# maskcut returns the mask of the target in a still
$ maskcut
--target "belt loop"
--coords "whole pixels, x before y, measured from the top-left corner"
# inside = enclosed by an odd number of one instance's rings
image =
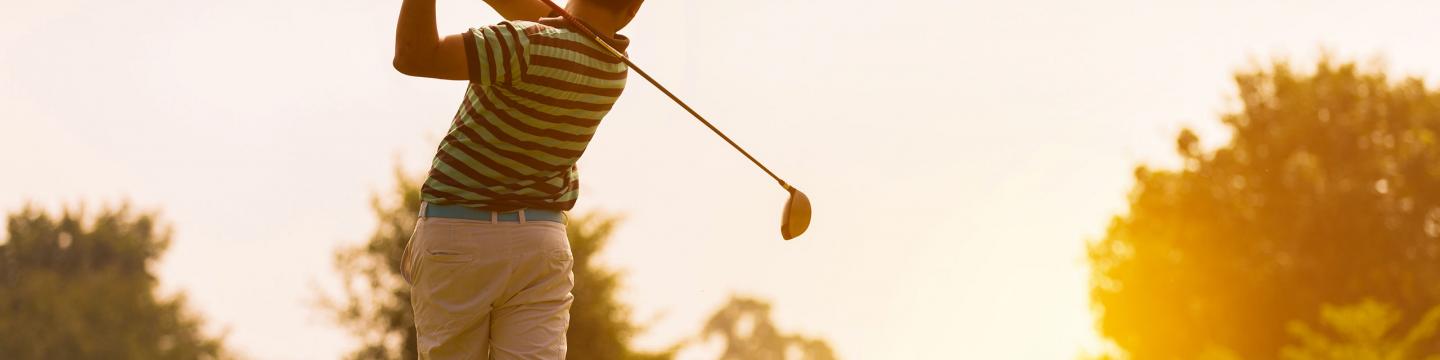
[[[494,211],[489,211],[490,217],[490,223],[493,224],[497,224],[498,222],[498,212]]]
[[[526,224],[527,220],[526,215],[526,209],[522,208],[518,210],[517,211],[520,225],[521,224]]]

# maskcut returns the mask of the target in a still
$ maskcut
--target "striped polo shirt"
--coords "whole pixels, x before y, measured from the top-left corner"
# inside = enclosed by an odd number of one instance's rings
[[[582,33],[571,30],[562,19],[550,18],[538,22],[510,21],[470,30],[464,34],[469,80],[465,96],[449,130],[440,144],[427,179],[422,186],[422,200],[432,204],[459,205],[480,209],[501,211],[525,208],[570,210],[578,198],[579,179],[576,163],[583,153],[601,121],[621,94],[626,82],[626,66]],[[621,52],[628,44],[628,39],[619,35],[606,41]]]

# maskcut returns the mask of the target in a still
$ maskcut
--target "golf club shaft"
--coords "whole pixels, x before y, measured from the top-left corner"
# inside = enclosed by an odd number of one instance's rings
[[[728,143],[743,155],[755,164],[787,190],[791,189],[790,185],[775,174],[759,161],[688,105],[627,58],[624,54],[613,48],[599,36],[586,24],[571,15],[567,11],[550,0],[540,0],[555,12],[560,14],[562,18],[594,41],[639,74],[654,86]]]

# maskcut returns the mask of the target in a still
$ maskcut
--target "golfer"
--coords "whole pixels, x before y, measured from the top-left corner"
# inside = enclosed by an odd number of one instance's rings
[[[627,68],[620,60],[553,14],[542,0],[486,0],[507,21],[443,37],[437,32],[435,0],[403,0],[396,37],[395,69],[407,75],[469,82],[447,134],[441,141],[421,193],[420,217],[402,256],[402,275],[410,282],[419,356],[423,359],[564,359],[573,285],[573,260],[566,232],[566,213],[577,202],[579,183],[576,165],[601,121],[626,86]],[[634,18],[643,0],[570,0],[565,10],[593,28],[609,45],[623,52],[629,39],[615,33]]]

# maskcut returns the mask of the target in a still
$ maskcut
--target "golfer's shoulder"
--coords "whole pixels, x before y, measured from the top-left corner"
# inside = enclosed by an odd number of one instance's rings
[[[503,20],[505,21],[478,27],[472,27],[471,32],[481,36],[497,36],[510,37],[514,40],[525,40],[529,37],[546,36],[552,36],[556,33],[563,33],[565,29],[557,29],[549,24],[533,22],[527,22],[527,20]]]
[[[506,20],[489,27],[501,29],[508,31],[513,31],[515,35],[519,35],[525,37],[552,37],[570,32],[565,29],[543,21],[513,20]]]

